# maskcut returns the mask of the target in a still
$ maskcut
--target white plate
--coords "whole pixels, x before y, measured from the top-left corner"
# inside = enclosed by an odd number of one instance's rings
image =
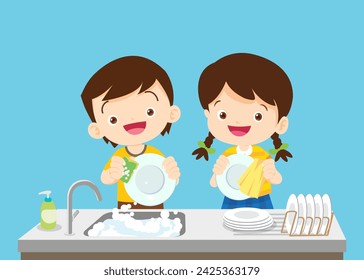
[[[323,205],[321,196],[318,194],[317,193],[314,197],[315,211],[315,216],[314,223],[312,228],[311,233],[312,234],[314,235],[319,233],[319,229],[321,224],[321,221],[323,217]]]
[[[303,228],[305,220],[306,220],[306,209],[307,211],[305,196],[302,194],[301,194],[297,196],[298,208],[298,216],[297,225],[293,234],[299,235],[301,232]]]
[[[308,235],[310,231],[310,229],[315,217],[315,205],[313,196],[311,194],[307,194],[306,197],[306,220],[302,233],[304,235]]]
[[[319,232],[320,235],[324,235],[327,229],[327,227],[331,219],[331,215],[332,211],[331,202],[330,198],[328,194],[324,194],[322,197],[323,209],[323,218],[321,226]]]
[[[286,224],[286,228],[288,232],[288,233],[293,232],[295,231],[297,224],[298,215],[297,214],[296,219],[294,219],[295,214],[293,213],[291,213],[287,215]],[[295,194],[291,194],[287,202],[286,208],[286,212],[290,211],[294,211],[298,214],[298,203],[297,198]]]
[[[299,217],[306,218],[307,215],[306,214],[307,209],[305,196],[303,194],[299,194],[297,197],[298,205],[298,215]]]
[[[252,157],[240,154],[233,154],[235,155],[228,156],[229,164],[225,170],[222,175],[217,175],[216,178],[217,184],[221,192],[227,197],[234,200],[244,200],[250,198],[240,191],[240,187],[238,183],[239,178],[243,175],[246,170],[254,161]]]
[[[263,224],[268,222],[273,219],[272,218],[271,216],[270,216],[265,219],[261,221],[255,222],[238,222],[230,220],[224,217],[224,219],[222,219],[228,223],[233,224],[235,224],[241,226],[245,226],[256,225]]]
[[[271,223],[275,221],[271,218],[272,219],[268,219],[262,223],[247,224],[243,224],[235,223],[225,220],[224,219],[224,224],[231,226],[229,227],[244,228],[258,228],[263,227],[269,224],[273,224]]]
[[[326,217],[331,218],[332,211],[331,202],[330,198],[328,194],[324,194],[322,197],[323,207],[323,216]]]
[[[224,226],[229,229],[233,230],[242,231],[252,231],[263,230],[268,228],[272,226],[274,222],[272,219],[271,222],[261,226],[253,227],[240,227],[234,226],[224,223]]]
[[[271,217],[270,214],[266,211],[262,209],[254,208],[237,208],[226,211],[224,215],[224,218],[230,221],[240,223],[249,223],[260,222],[268,218],[269,217]]]
[[[165,202],[172,194],[176,185],[176,180],[170,179],[162,166],[162,164],[165,158],[156,154],[143,154],[134,158],[139,164],[137,169],[135,169],[134,173],[128,183],[125,183],[125,188],[130,197],[139,204],[147,206],[154,206]]]
[[[306,202],[307,210],[307,214],[306,212],[307,217],[314,219],[315,215],[315,207],[314,196],[313,198],[312,194],[307,194],[306,197]]]

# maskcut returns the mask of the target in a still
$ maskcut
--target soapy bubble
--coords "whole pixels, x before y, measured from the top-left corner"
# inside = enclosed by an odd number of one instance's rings
[[[112,219],[108,219],[103,222],[96,223],[88,233],[89,236],[109,236],[107,237],[116,236],[141,237],[170,237],[179,236],[182,226],[180,218],[174,218],[173,220],[169,218],[170,213],[166,210],[162,210],[160,213],[160,217],[141,220],[134,219],[134,212],[126,213],[119,212],[119,209],[112,209]],[[121,210],[125,209],[129,205],[122,205]]]
[[[145,227],[145,232],[150,233],[158,233],[160,230],[160,223],[158,221],[154,220],[155,221],[150,220],[146,222]]]
[[[95,224],[91,230],[90,230],[88,234],[90,235],[88,236],[99,236],[101,231],[103,231],[105,227],[104,223],[100,222],[96,224]]]
[[[165,210],[162,210],[160,213],[160,217],[163,219],[168,219],[169,215],[169,211]]]
[[[95,224],[93,228],[96,230],[100,231],[104,229],[105,226],[104,225],[102,222],[97,222],[99,223]]]
[[[128,211],[131,207],[131,205],[129,204],[123,204],[122,206],[121,204],[120,210],[124,212]]]
[[[167,228],[171,227],[170,226],[170,220],[168,219],[162,219],[161,223],[162,227]]]
[[[181,224],[181,222],[180,218],[176,217],[178,218],[176,218],[173,220],[174,224]]]
[[[175,224],[173,228],[173,232],[176,233],[180,233],[180,232],[182,228],[182,224],[180,223],[176,224]]]

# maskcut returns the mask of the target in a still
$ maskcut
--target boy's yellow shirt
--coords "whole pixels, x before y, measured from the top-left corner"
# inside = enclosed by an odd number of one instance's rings
[[[252,153],[249,155],[254,159],[261,159],[263,160],[271,158],[267,151],[266,151],[262,148],[258,146],[252,146]],[[259,193],[259,197],[269,194],[272,192],[271,184],[270,183],[266,181],[262,186],[260,191]],[[223,152],[223,155],[227,157],[234,154],[237,154],[237,146],[232,146]]]
[[[133,203],[134,201],[128,194],[125,189],[124,181],[119,180],[117,186],[117,200],[119,201]],[[133,155],[129,154],[125,147],[119,149],[112,155],[114,156],[118,156],[123,158],[126,157],[133,157]],[[142,154],[150,153],[159,155],[164,156],[159,150],[151,146],[146,146],[145,150]],[[106,170],[110,168],[111,157],[108,162],[106,164],[104,168],[104,170]]]

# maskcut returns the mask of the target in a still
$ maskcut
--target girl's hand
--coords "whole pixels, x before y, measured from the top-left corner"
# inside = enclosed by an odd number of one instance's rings
[[[213,187],[217,187],[216,176],[216,175],[220,175],[224,172],[227,167],[229,163],[229,161],[227,157],[223,155],[221,155],[217,160],[213,168],[213,175],[210,180],[210,185]]]
[[[280,173],[277,170],[273,159],[267,159],[262,162],[263,170],[263,176],[269,183],[274,184],[280,184],[282,181],[282,177]]]
[[[166,172],[169,178],[173,180],[176,180],[176,185],[178,184],[180,175],[180,171],[178,166],[177,163],[173,157],[167,157],[164,161],[162,165]]]
[[[216,175],[221,175],[225,170],[229,163],[229,161],[227,157],[223,155],[221,155],[217,160],[213,168],[213,173]]]

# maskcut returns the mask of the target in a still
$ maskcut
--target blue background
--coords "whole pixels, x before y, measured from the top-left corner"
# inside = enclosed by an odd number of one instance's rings
[[[116,204],[116,187],[103,185],[99,178],[101,170],[114,150],[111,146],[91,138],[87,132],[89,120],[80,98],[81,93],[89,78],[101,67],[113,59],[128,55],[139,55],[152,59],[163,67],[171,77],[175,93],[175,103],[183,110],[180,122],[173,124],[170,136],[160,137],[149,143],[158,147],[167,155],[173,155],[179,163],[182,174],[179,186],[173,195],[165,204],[167,208],[220,208],[223,197],[218,190],[208,187],[213,163],[227,145],[216,142],[217,152],[207,164],[204,160],[196,161],[191,155],[198,141],[207,135],[206,121],[198,100],[197,85],[200,74],[205,67],[222,56],[237,52],[249,52],[263,56],[279,64],[290,77],[294,90],[294,102],[289,116],[290,127],[282,142],[288,142],[294,158],[289,163],[279,162],[277,166],[284,178],[284,183],[274,187],[272,198],[275,208],[284,208],[290,194],[327,193],[332,197],[333,209],[347,239],[346,259],[363,259],[363,244],[359,226],[363,219],[361,211],[363,191],[363,71],[364,56],[363,29],[363,4],[353,1],[338,4],[333,1],[308,1],[296,5],[288,1],[179,1],[86,1],[72,1],[52,4],[48,1],[9,1],[0,5],[1,50],[0,54],[1,130],[1,241],[0,259],[18,259],[17,240],[39,221],[39,208],[43,198],[37,195],[40,190],[51,189],[58,209],[66,208],[66,196],[69,186],[78,179],[89,179],[100,187],[103,197],[103,202],[97,202],[92,191],[85,187],[77,189],[74,195],[74,208],[113,208]],[[268,149],[273,145],[268,141],[262,145]]]

